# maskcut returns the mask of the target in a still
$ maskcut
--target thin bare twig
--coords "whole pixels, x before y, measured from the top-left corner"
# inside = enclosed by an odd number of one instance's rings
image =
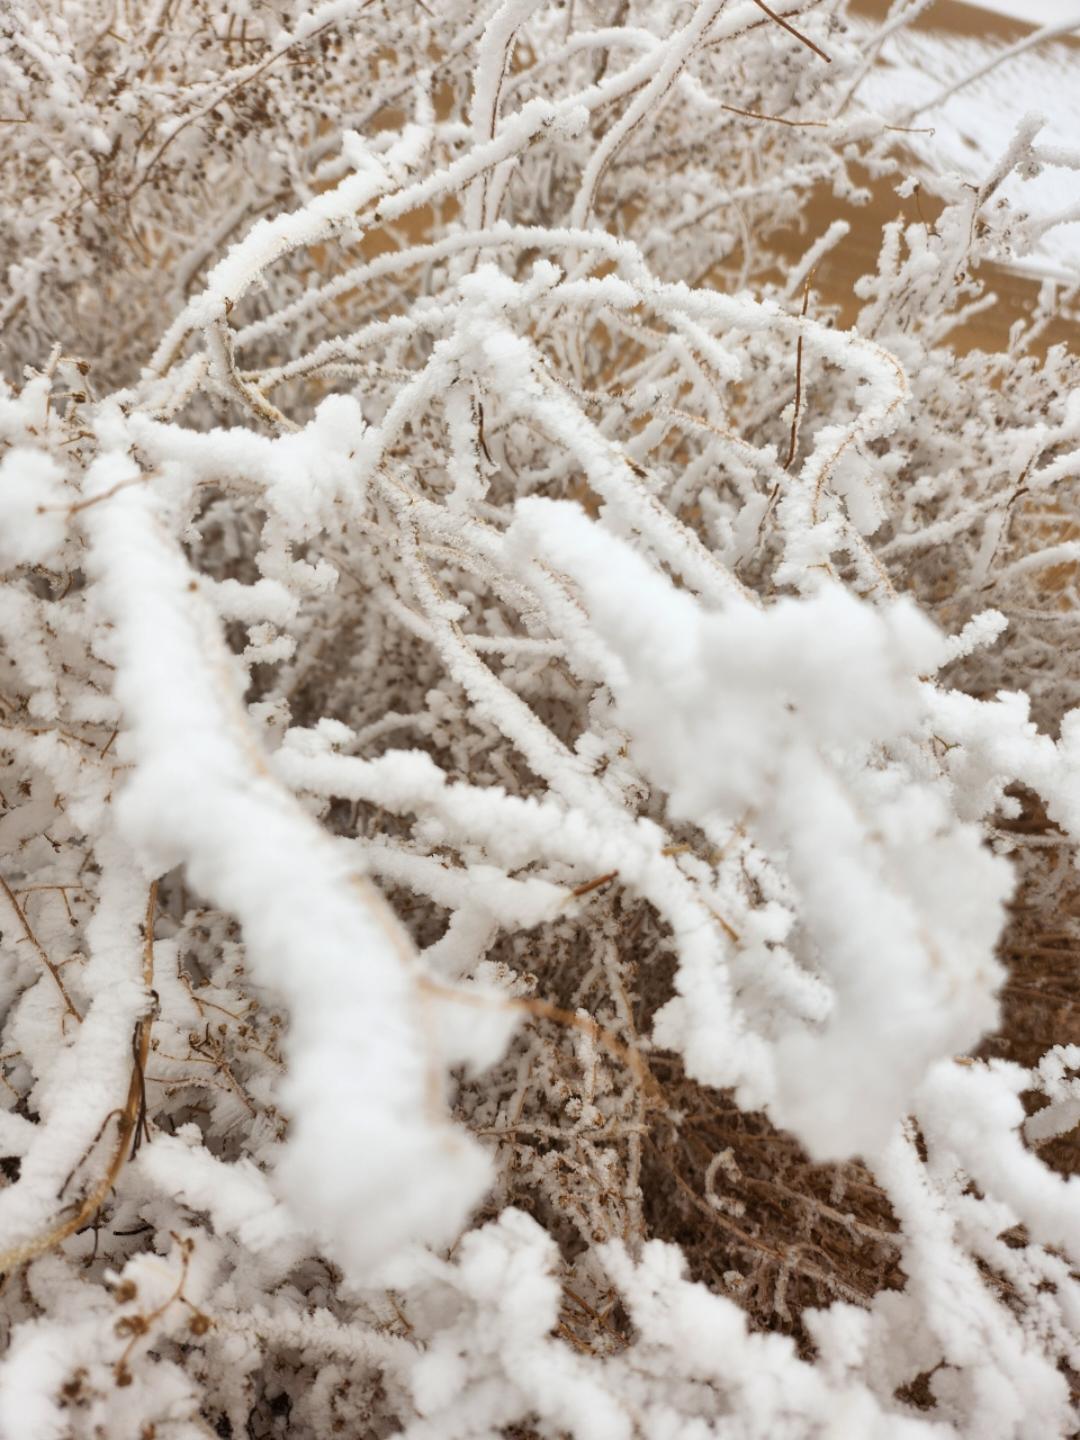
[[[802,394],[802,379],[804,344],[804,337],[800,330],[797,341],[796,358],[795,397],[788,454],[783,468],[788,471],[793,463],[798,443],[799,426]],[[801,314],[801,318],[805,318],[807,313],[810,286],[813,275],[812,270],[805,280]]]
[[[5,879],[0,875],[0,886],[17,917],[25,937],[35,949],[40,959],[55,983],[63,1000],[65,1008],[74,1019],[81,1024],[83,1018],[71,1000],[59,972],[58,968],[50,958],[37,937],[15,895]]]
[[[54,1248],[95,1218],[137,1143],[140,1127],[145,1126],[145,1066],[149,1050],[150,1033],[154,1018],[153,1008],[148,1010],[137,1023],[133,1041],[133,1068],[124,1107],[119,1113],[117,1141],[104,1174],[97,1184],[93,1186],[70,1217],[46,1232],[0,1254],[0,1274],[4,1274]],[[153,936],[157,889],[156,880],[150,887],[146,919],[143,973],[148,992],[152,997],[153,963]],[[12,900],[10,889],[0,876],[0,884]]]
[[[753,3],[776,23],[827,63],[831,63],[831,57],[815,42],[799,30],[783,17],[769,7],[764,0],[753,0]]]

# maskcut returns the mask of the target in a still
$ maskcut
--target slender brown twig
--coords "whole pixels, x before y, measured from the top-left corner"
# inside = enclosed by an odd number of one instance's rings
[[[66,1009],[78,1022],[82,1023],[82,1016],[73,1004],[60,975],[59,970],[40,943],[14,893],[4,878],[0,875],[0,886],[17,917],[26,939],[31,943],[58,988]]]
[[[145,1125],[145,1086],[144,1073],[154,1015],[149,1008],[137,1023],[133,1039],[134,1061],[125,1104],[119,1115],[117,1142],[103,1176],[90,1190],[72,1215],[46,1232],[0,1254],[0,1274],[6,1274],[12,1269],[42,1255],[91,1222],[96,1217],[134,1147],[141,1126]],[[156,880],[150,887],[147,911],[143,974],[148,993],[152,996],[153,962],[153,935],[157,888]],[[10,898],[11,892],[0,877],[0,882]]]
[[[797,342],[796,357],[795,398],[788,455],[784,466],[785,470],[790,469],[794,459],[798,442],[799,424],[802,394],[802,380],[804,337],[800,330]],[[813,274],[812,270],[805,280],[801,314],[801,318],[805,318],[807,313],[810,285]]]
[[[627,1066],[644,1089],[657,1093],[658,1086],[640,1052],[623,1044],[612,1032],[591,1017],[584,1017],[540,998],[485,995],[444,986],[426,975],[418,981],[422,991],[450,1001],[490,1009],[517,1010],[536,1018],[546,1019],[583,1033]]]
[[[800,31],[783,17],[774,11],[762,0],[753,0],[754,4],[776,23],[820,57],[826,63],[831,63],[831,57],[810,38]]]

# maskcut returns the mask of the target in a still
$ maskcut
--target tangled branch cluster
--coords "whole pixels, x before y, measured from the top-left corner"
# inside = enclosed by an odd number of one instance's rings
[[[1079,1423],[1080,1248],[1075,970],[1080,729],[1071,645],[1079,617],[1080,363],[1040,337],[1071,305],[1049,284],[997,353],[961,352],[955,332],[987,305],[986,266],[1030,253],[1047,222],[998,203],[1006,177],[1080,166],[1027,121],[982,184],[923,174],[933,219],[888,224],[849,330],[813,279],[848,227],[807,222],[821,198],[858,206],[881,181],[912,193],[904,129],[860,106],[858,89],[882,37],[849,27],[841,0],[587,0],[305,1],[9,0],[0,21],[4,383],[0,396],[0,908],[1,1436],[160,1440],[206,1437],[778,1437],[1067,1437]]]

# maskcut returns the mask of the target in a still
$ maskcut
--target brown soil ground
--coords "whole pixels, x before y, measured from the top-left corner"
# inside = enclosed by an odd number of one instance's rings
[[[873,197],[867,208],[842,207],[831,195],[822,195],[808,212],[812,237],[822,232],[834,218],[846,219],[852,227],[847,239],[828,256],[815,274],[815,284],[829,302],[840,306],[842,320],[849,323],[858,307],[851,288],[856,278],[874,270],[882,225],[902,215],[908,220],[934,219],[933,206],[923,198],[921,215],[915,199],[900,200],[889,181],[867,181]],[[1002,349],[1012,323],[1031,314],[1039,289],[1039,281],[999,266],[985,266],[981,274],[998,298],[998,304],[955,333],[952,342],[961,349]],[[995,40],[1004,45],[1016,43],[1036,27],[955,0],[938,0],[914,22],[913,28],[922,31]],[[1062,342],[1076,346],[1080,341],[1080,330],[1075,323],[1062,320],[1046,329],[1039,349]],[[877,21],[885,19],[889,0],[850,0],[852,13]],[[1072,45],[1077,51],[1077,81],[1080,85],[1080,32],[1054,42]],[[806,241],[793,236],[792,253],[805,249]]]

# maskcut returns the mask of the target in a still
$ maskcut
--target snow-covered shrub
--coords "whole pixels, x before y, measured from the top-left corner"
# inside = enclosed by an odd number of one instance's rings
[[[851,27],[835,0],[486,0],[482,3],[9,0],[0,28],[4,385],[0,392],[2,1107],[0,1436],[160,1440],[201,1436],[623,1437],[1049,1437],[1073,1432],[1080,1353],[1079,1048],[1070,950],[1079,938],[1080,725],[1075,669],[1080,363],[1038,339],[1061,306],[1052,284],[998,353],[962,353],[949,339],[986,297],[979,268],[1035,248],[1048,220],[997,203],[1006,177],[1080,165],[1029,121],[981,184],[921,173],[934,220],[889,224],[846,330],[813,281],[848,226],[809,227],[811,201],[863,202],[872,181],[913,193],[905,128],[860,106],[857,88],[883,37]]]

